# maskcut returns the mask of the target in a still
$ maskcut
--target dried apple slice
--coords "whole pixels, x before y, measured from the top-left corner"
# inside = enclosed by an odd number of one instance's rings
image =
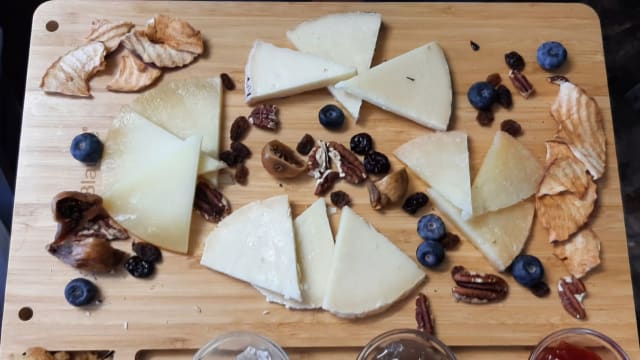
[[[204,41],[201,33],[184,20],[164,15],[157,15],[148,22],[145,31],[146,36],[152,41],[158,43],[165,44],[177,50],[186,51],[199,55],[203,53],[204,49]]]
[[[184,66],[193,62],[198,55],[192,52],[177,50],[165,44],[154,43],[145,35],[144,31],[139,30],[128,33],[122,40],[122,44],[128,49],[139,56],[145,63],[152,63],[159,67],[164,67],[171,68]]]
[[[594,268],[600,264],[600,241],[595,233],[590,229],[584,229],[574,235],[567,241],[557,244],[554,248],[554,255],[560,259],[564,264],[569,273],[577,278],[581,278]]]
[[[124,21],[116,22],[115,23],[105,19],[97,19],[92,22],[92,27],[90,32],[86,38],[87,42],[91,42],[98,41],[103,42],[107,50],[107,54],[113,52],[119,45],[121,40],[126,34],[130,32],[134,25],[133,23]]]
[[[150,85],[163,74],[161,70],[146,64],[128,50],[118,60],[118,69],[116,74],[107,86],[107,89],[111,91],[124,92],[134,92],[145,88]]]
[[[56,60],[47,70],[42,78],[40,86],[45,92],[58,93],[75,96],[86,97],[91,96],[88,81],[90,77],[105,67],[106,46],[101,42],[93,42],[81,46],[69,52]]]
[[[565,158],[558,158],[552,161],[547,167],[536,196],[551,195],[558,194],[565,191],[568,191],[575,194],[578,198],[582,198],[586,192],[589,186],[590,178],[583,163],[572,156]]]

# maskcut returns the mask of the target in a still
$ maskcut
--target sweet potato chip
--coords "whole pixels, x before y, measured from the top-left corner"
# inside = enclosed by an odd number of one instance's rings
[[[87,97],[91,96],[88,82],[89,78],[98,71],[104,69],[105,65],[106,46],[101,42],[94,42],[80,46],[59,58],[48,68],[41,81],[40,87],[46,92],[58,93],[75,96]]]
[[[128,50],[117,60],[119,61],[117,73],[107,86],[107,89],[111,91],[126,92],[134,92],[142,89],[152,84],[162,74],[161,70],[154,67],[143,62]]]
[[[562,192],[567,191],[574,193],[580,199],[584,196],[591,180],[583,163],[578,160],[572,155],[571,157],[559,158],[555,159],[546,167],[544,176],[538,189],[537,196],[550,195],[558,194]]]
[[[148,22],[145,31],[146,36],[152,41],[158,43],[165,44],[177,50],[186,51],[199,55],[203,53],[204,49],[204,43],[202,35],[199,31],[195,29],[187,22],[179,19],[164,15],[157,15]]]
[[[602,115],[597,103],[580,88],[563,78],[559,78],[560,90],[551,108],[551,113],[557,122],[560,131],[562,131],[567,140],[571,150],[578,159],[583,162],[594,180],[600,178],[605,171],[606,151],[606,140]]]
[[[122,38],[134,27],[134,23],[124,21],[113,23],[108,20],[102,19],[93,21],[91,31],[86,38],[87,42],[102,41],[107,49],[107,53],[113,52],[119,45]]]
[[[569,240],[559,243],[554,246],[554,255],[562,260],[568,272],[577,278],[581,278],[598,265],[600,264],[600,242],[596,234],[591,229],[585,229],[572,236]]]
[[[549,242],[553,242],[566,240],[582,226],[586,223],[595,206],[595,201],[597,197],[597,186],[593,180],[589,179],[589,185],[586,192],[582,198],[571,192],[564,192],[552,195],[544,195],[536,198],[536,209],[537,215],[544,227],[548,229],[549,233]]]
[[[122,44],[128,49],[139,56],[144,62],[154,64],[159,67],[166,67],[168,68],[181,67],[193,62],[198,55],[192,52],[177,50],[165,44],[154,43],[146,37],[144,31],[139,30],[128,33],[122,40]]]

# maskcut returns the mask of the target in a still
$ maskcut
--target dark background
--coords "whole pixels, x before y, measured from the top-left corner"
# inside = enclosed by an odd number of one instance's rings
[[[640,315],[640,242],[640,21],[640,0],[584,0],[579,2],[592,6],[600,16],[613,117],[628,242],[636,303],[636,315]],[[16,1],[6,1],[0,7],[0,220],[9,231],[15,182],[18,148],[30,34],[31,18],[34,10],[43,0],[20,0]],[[0,318],[3,300],[8,241],[0,223]]]

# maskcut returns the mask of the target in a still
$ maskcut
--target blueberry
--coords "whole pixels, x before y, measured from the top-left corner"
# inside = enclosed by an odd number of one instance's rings
[[[517,282],[526,287],[530,287],[542,281],[544,276],[544,269],[542,264],[537,257],[530,255],[519,255],[514,260],[512,264],[512,274]]]
[[[324,106],[319,112],[319,120],[322,125],[327,128],[331,129],[335,129],[339,128],[343,125],[345,117],[343,111],[338,107],[332,104]]]
[[[489,83],[484,81],[480,81],[473,84],[469,89],[467,95],[469,101],[473,107],[479,110],[486,110],[490,108],[496,100],[496,92],[493,86]]]
[[[97,294],[98,290],[95,284],[88,280],[83,278],[77,278],[70,281],[66,286],[64,290],[64,294],[66,299],[68,303],[74,306],[82,306],[87,305],[93,302]]]
[[[96,163],[101,159],[103,151],[103,145],[99,138],[94,134],[86,132],[74,137],[71,144],[70,149],[71,155],[77,160],[85,164],[91,165]]]
[[[546,70],[552,70],[557,69],[563,65],[566,61],[567,57],[567,51],[565,47],[560,43],[555,41],[544,42],[538,49],[537,52],[537,61],[542,68]]]
[[[418,261],[424,266],[430,268],[435,268],[443,261],[445,256],[445,252],[443,246],[439,243],[435,241],[423,241],[418,247],[416,251],[416,256]]]
[[[445,225],[442,219],[438,216],[434,214],[428,214],[421,217],[418,222],[417,231],[420,237],[427,241],[430,240],[437,241],[441,239],[445,235],[446,231]]]

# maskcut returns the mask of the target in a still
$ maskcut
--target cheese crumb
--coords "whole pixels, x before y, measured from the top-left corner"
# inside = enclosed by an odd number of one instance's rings
[[[270,313],[270,311],[269,310],[265,310],[261,313],[264,315],[269,315]]]
[[[123,324],[124,329],[127,330],[128,330],[128,321],[125,321]]]

